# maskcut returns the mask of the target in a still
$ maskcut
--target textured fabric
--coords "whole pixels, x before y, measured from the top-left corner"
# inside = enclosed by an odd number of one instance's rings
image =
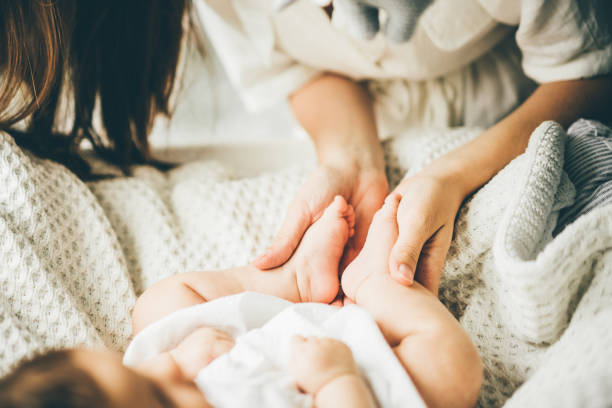
[[[141,290],[161,278],[184,271],[222,268],[245,264],[269,243],[308,169],[295,168],[247,179],[234,179],[228,170],[210,163],[195,162],[164,173],[146,166],[137,168],[133,177],[84,184],[60,165],[37,159],[19,149],[8,135],[0,133],[0,369],[5,372],[20,359],[55,346],[104,345],[117,350],[125,349],[130,337],[130,311]],[[548,122],[535,131],[527,150],[465,202],[458,215],[455,232],[441,282],[440,297],[472,337],[484,360],[485,378],[479,402],[481,406],[560,406],[604,406],[610,403],[612,348],[610,342],[610,316],[612,312],[612,206],[599,207],[576,220],[551,241],[551,233],[559,210],[571,203],[574,189],[562,170],[565,134],[559,126]],[[389,178],[392,185],[440,155],[479,134],[479,129],[429,129],[404,135],[385,144]]]
[[[556,230],[556,234],[561,231],[580,216],[600,206],[612,203],[612,129],[600,122],[581,119],[573,124],[568,130],[568,137],[566,145],[566,157],[565,170],[576,188],[576,199],[574,204],[561,212]]]
[[[612,72],[612,41],[610,34],[611,8],[607,0],[436,0],[423,12],[410,41],[400,44],[391,44],[383,34],[368,41],[357,40],[335,25],[321,8],[311,0],[300,0],[277,14],[271,0],[194,0],[195,7],[209,38],[219,54],[232,82],[250,109],[257,110],[283,99],[321,72],[337,72],[355,79],[381,80],[400,79],[410,81],[429,81],[464,70],[507,39],[512,39],[521,51],[522,63],[521,74],[539,83],[603,75]],[[479,76],[495,78],[495,65],[489,71],[478,71]],[[357,3],[382,3],[388,0],[358,0]],[[483,93],[493,91],[476,85]],[[497,64],[505,64],[501,54]],[[503,100],[499,98],[489,109]],[[338,1],[340,8],[346,2]]]
[[[260,111],[280,101],[325,71],[337,72],[357,80],[368,79],[372,93],[379,136],[382,140],[395,136],[411,127],[452,126],[489,126],[512,110],[533,91],[534,84],[522,73],[520,53],[511,36],[512,28],[496,24],[476,0],[471,0],[459,9],[452,5],[450,14],[442,5],[433,4],[420,19],[429,21],[427,27],[455,27],[455,32],[441,32],[418,27],[411,41],[401,45],[389,45],[383,35],[368,41],[357,40],[335,27],[326,14],[308,0],[299,1],[279,13],[271,11],[267,0],[244,1],[195,0],[196,13],[236,90],[249,110]],[[448,40],[461,37],[462,43],[453,45],[461,50],[446,50]],[[445,21],[455,18],[455,23]]]
[[[578,79],[612,73],[612,8],[608,0],[521,0],[520,17],[516,34],[516,40],[522,52],[524,72],[531,78],[540,83],[545,83],[571,79]],[[508,7],[498,3],[518,3],[496,0],[481,0],[482,4],[490,3],[501,8]]]
[[[414,33],[420,16],[432,0],[334,0],[334,18],[341,21],[337,25],[344,26],[347,32],[356,37],[363,40],[371,40],[380,30],[384,32],[385,37],[394,43],[402,43],[409,40]],[[380,10],[384,13],[386,18],[381,26]]]
[[[432,0],[335,0],[333,4],[334,22],[337,27],[344,30],[356,38],[367,41],[372,39],[379,31],[383,31],[387,39],[394,43],[402,43],[408,41],[414,33],[420,16]],[[297,0],[276,0],[276,8],[280,11]],[[311,0],[319,6],[328,6],[332,0]]]

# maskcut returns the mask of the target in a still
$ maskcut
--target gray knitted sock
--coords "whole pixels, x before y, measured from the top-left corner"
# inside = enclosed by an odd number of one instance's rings
[[[334,0],[334,18],[340,18],[349,33],[355,37],[366,40],[372,39],[380,29],[379,11],[384,10],[388,16],[384,29],[385,36],[392,42],[397,43],[406,42],[412,37],[420,16],[432,0]],[[276,0],[275,6],[278,10],[283,9],[297,0]],[[324,0],[313,0],[318,4],[329,3]]]
[[[432,0],[334,0],[334,13],[343,13],[341,17],[351,35],[366,40],[373,38],[380,29],[379,10],[384,10],[388,17],[383,30],[390,42],[399,43],[407,41],[412,37],[420,16]]]
[[[579,217],[598,207],[612,203],[612,129],[601,122],[590,120],[581,119],[570,126],[567,132],[564,169],[575,186],[576,190],[576,200],[572,206],[562,209],[560,213],[554,235],[558,234],[569,224],[573,222]]]

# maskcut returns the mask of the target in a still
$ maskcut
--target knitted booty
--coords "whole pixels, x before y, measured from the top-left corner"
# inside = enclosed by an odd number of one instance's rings
[[[370,40],[380,31],[380,10],[384,11],[387,17],[383,29],[385,35],[392,43],[400,43],[408,41],[413,35],[420,16],[432,0],[334,0],[333,20],[335,25],[345,30],[352,36],[359,39]],[[277,0],[275,6],[279,10],[295,2],[295,0]],[[332,0],[311,0],[319,6],[328,5]]]

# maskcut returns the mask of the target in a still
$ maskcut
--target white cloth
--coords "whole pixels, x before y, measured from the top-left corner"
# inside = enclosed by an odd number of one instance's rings
[[[295,168],[249,178],[235,178],[227,169],[198,161],[164,173],[148,166],[135,168],[135,176],[83,184],[60,165],[35,158],[17,147],[9,136],[0,132],[0,372],[4,373],[22,358],[54,347],[103,346],[122,351],[130,339],[130,310],[142,290],[161,278],[187,271],[217,269],[246,264],[269,244],[308,169]],[[454,238],[447,257],[439,296],[474,340],[483,359],[485,374],[479,406],[538,407],[607,406],[612,399],[612,338],[612,206],[598,208],[573,222],[550,242],[550,227],[559,208],[571,200],[572,188],[562,173],[565,132],[551,122],[535,131],[525,153],[516,159],[464,203],[456,219]],[[411,132],[384,144],[391,186],[408,173],[413,174],[434,158],[478,135],[480,129],[430,129]]]
[[[341,340],[351,348],[355,359],[381,407],[424,407],[422,400],[405,371],[377,327],[376,323],[366,311],[354,305],[339,309],[328,305],[311,303],[295,304],[272,296],[250,292],[226,297],[178,311],[151,325],[138,334],[127,348],[123,362],[129,366],[135,366],[175,346],[192,331],[201,326],[214,327],[228,331],[235,339],[235,347],[229,352],[219,357],[200,371],[195,381],[210,403],[216,407],[312,407],[312,401],[310,397],[299,392],[289,371],[290,343],[292,335],[331,337]]]
[[[612,42],[609,34],[612,12],[604,0],[437,0],[423,13],[413,38],[405,44],[391,44],[380,34],[371,41],[357,40],[334,26],[324,11],[308,0],[302,0],[277,14],[268,0],[194,0],[195,9],[232,82],[249,108],[256,111],[284,98],[320,73],[326,71],[341,73],[357,80],[368,79],[376,81],[375,104],[382,138],[398,133],[407,126],[424,125],[471,125],[486,126],[506,114],[531,92],[533,85],[524,75],[539,83],[596,76],[612,72]],[[396,127],[399,121],[404,121],[404,128]]]

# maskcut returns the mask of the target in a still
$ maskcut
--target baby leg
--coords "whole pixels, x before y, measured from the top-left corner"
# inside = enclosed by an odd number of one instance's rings
[[[388,258],[398,233],[396,217],[398,198],[391,196],[375,216],[370,228],[364,249],[345,271],[342,278],[342,286],[346,295],[373,315],[385,337],[410,376],[428,406],[439,407],[453,406],[458,407],[473,406],[477,399],[482,381],[482,365],[476,349],[467,334],[452,315],[433,294],[416,282],[410,287],[402,286],[391,278],[388,269]]]
[[[339,289],[338,268],[344,247],[353,230],[354,224],[353,210],[342,197],[337,197],[318,220],[307,230],[299,246],[289,261],[280,267],[270,270],[262,271],[251,265],[226,270],[183,273],[157,282],[145,291],[138,300],[133,311],[133,329],[134,335],[151,323],[177,310],[225,296],[251,291],[272,295],[294,302],[310,301],[328,303],[333,300]]]

